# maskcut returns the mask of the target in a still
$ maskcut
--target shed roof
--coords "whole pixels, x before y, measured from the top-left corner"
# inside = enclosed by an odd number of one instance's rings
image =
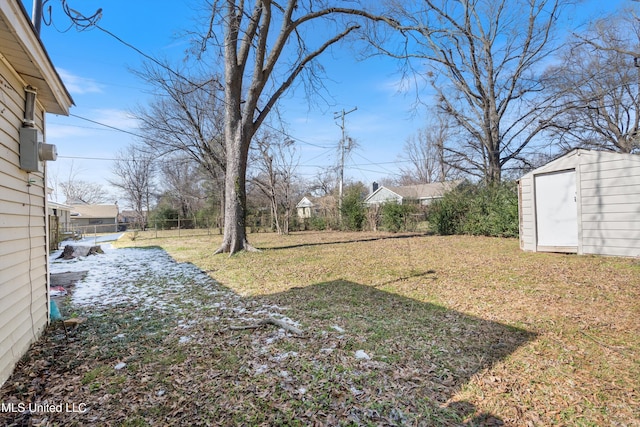
[[[584,149],[576,148],[558,157],[546,164],[522,176],[520,180],[531,176],[568,169],[574,169],[580,162],[580,157],[585,157],[599,162],[621,160],[622,158],[636,162],[640,162],[640,155],[608,151]]]
[[[46,50],[39,37],[37,36],[25,9],[20,0],[2,0],[0,4],[0,60],[4,61],[10,68],[15,71],[20,80],[37,89],[38,93],[37,99],[48,113],[68,115],[73,101],[51,61]]]

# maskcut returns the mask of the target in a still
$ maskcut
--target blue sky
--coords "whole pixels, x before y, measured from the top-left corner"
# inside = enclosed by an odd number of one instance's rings
[[[47,115],[47,143],[57,144],[58,161],[49,163],[50,176],[64,182],[71,172],[78,179],[107,185],[106,179],[112,179],[111,166],[116,153],[137,140],[130,134],[97,124],[102,124],[133,133],[137,132],[135,120],[128,113],[138,105],[145,105],[150,99],[149,88],[129,70],[138,69],[144,60],[141,55],[112,37],[97,29],[81,31],[71,28],[61,11],[60,0],[48,0],[53,10],[53,25],[42,25],[41,38],[53,62],[75,101],[71,113],[82,118]],[[344,176],[368,184],[398,172],[400,157],[405,140],[425,123],[425,111],[413,109],[414,93],[402,94],[397,91],[399,76],[395,62],[380,57],[358,62],[349,48],[333,50],[332,54],[320,58],[328,77],[326,85],[332,96],[332,105],[308,106],[303,97],[289,96],[282,109],[290,134],[299,140],[300,164],[298,171],[304,178],[312,178],[318,171],[336,166],[337,146],[341,132],[334,119],[334,111],[358,109],[346,116],[346,130],[359,144],[346,163]],[[104,10],[99,25],[150,56],[177,61],[184,57],[188,43],[178,36],[195,24],[197,0],[162,2],[151,0],[68,0],[68,5],[88,16],[100,8]],[[632,0],[584,0],[575,16],[577,22],[630,5]],[[23,0],[26,9],[31,13],[33,0]],[[121,198],[114,191],[113,200]]]

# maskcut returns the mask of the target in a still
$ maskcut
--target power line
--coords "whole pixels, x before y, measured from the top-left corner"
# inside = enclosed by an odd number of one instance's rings
[[[110,125],[103,123],[84,117],[71,113],[70,112],[69,116],[95,124],[104,127],[120,132],[134,136],[139,137],[137,138],[148,139],[138,134],[131,131],[126,130]]]
[[[195,88],[201,88],[207,83],[211,81],[216,81],[220,89],[223,89],[223,85],[215,78],[203,84],[197,84],[158,60],[132,44],[126,41],[114,33],[97,24],[102,15],[102,9],[100,9],[90,17],[86,17],[66,5],[66,0],[63,0],[63,8],[66,14],[81,31],[94,27],[115,39],[115,40],[164,69],[179,79],[184,81]],[[263,123],[264,126],[277,132],[288,138],[292,139],[306,145],[324,149],[330,148],[330,147],[309,142],[293,136],[281,129],[279,129],[267,123]],[[225,104],[227,103],[223,98],[212,94],[216,100]],[[94,123],[108,127],[110,126],[99,123],[94,121]],[[141,137],[130,132],[122,131],[136,136]],[[71,17],[71,12],[76,15]],[[111,127],[116,130],[120,130],[119,129]],[[89,119],[84,119],[90,121]]]
[[[84,30],[94,27],[113,38],[120,43],[133,50],[140,55],[154,63],[180,79],[197,88],[202,88],[203,85],[194,83],[184,76],[132,44],[126,41],[114,33],[97,24],[100,17],[101,10],[99,10],[88,19],[75,10],[70,10],[75,16],[70,16],[69,10],[65,10],[67,15],[80,30]],[[342,122],[340,126],[342,130],[342,138],[340,142],[341,162],[341,186],[342,186],[344,170],[344,160],[346,145],[345,116],[350,113],[356,111],[357,107],[347,112],[344,110],[335,113],[334,118],[342,117]],[[322,145],[313,143],[294,136],[282,129],[264,122],[264,126],[288,138],[305,145],[325,150],[332,149],[333,146]],[[134,132],[123,129],[94,120],[74,114],[70,114],[70,116],[98,125],[111,130],[121,132],[142,139],[153,141],[154,140]],[[384,164],[395,164],[398,162],[385,162],[375,163],[361,156],[360,156],[369,163],[350,165],[356,169],[361,166],[380,166]],[[59,156],[62,158],[92,160],[117,160],[104,158],[73,156]],[[326,165],[300,165],[303,167],[309,167],[326,168]],[[212,93],[213,97],[225,105],[225,100]],[[326,151],[311,159],[312,160],[327,154]],[[387,173],[396,174],[385,168],[382,169]],[[380,172],[374,171],[366,170],[370,172]],[[218,86],[222,86],[218,81]]]

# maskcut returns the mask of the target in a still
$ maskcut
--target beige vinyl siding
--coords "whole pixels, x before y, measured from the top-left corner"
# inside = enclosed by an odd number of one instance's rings
[[[24,86],[7,67],[4,62],[0,62],[0,102],[4,111],[0,115],[0,296],[0,379],[0,383],[4,382],[12,372],[14,366],[30,345],[40,334],[48,322],[47,267],[46,237],[45,182],[44,173],[28,173],[19,169],[19,128],[22,124],[24,101]],[[43,111],[37,107],[36,125],[41,129],[43,124]]]
[[[622,256],[640,256],[640,156],[626,155],[617,155],[610,153],[596,153],[582,158],[581,170],[582,234],[583,253]]]
[[[521,202],[519,206],[520,226],[520,243],[521,249],[529,251],[535,250],[535,231],[533,221],[527,220],[526,219],[534,217],[533,179],[523,180],[520,183],[520,196]]]

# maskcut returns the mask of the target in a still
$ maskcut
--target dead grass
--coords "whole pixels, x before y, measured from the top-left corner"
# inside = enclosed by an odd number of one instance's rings
[[[47,397],[93,403],[88,414],[53,414],[43,421],[82,425],[199,425],[575,425],[640,425],[640,262],[631,259],[520,252],[517,240],[468,237],[411,236],[357,233],[301,233],[288,236],[253,234],[250,241],[263,252],[212,256],[220,241],[218,236],[182,237],[150,239],[141,234],[127,245],[162,245],[178,262],[192,262],[220,283],[203,287],[195,282],[189,294],[178,296],[184,308],[170,317],[147,307],[118,307],[107,312],[92,312],[68,345],[52,330],[31,352],[2,390],[1,402]],[[229,326],[246,324],[275,305],[303,327],[305,338],[288,337],[271,327],[254,330],[232,330]],[[226,297],[236,310],[222,310],[211,292],[217,286],[242,297]],[[187,346],[178,344],[185,323],[194,342]],[[110,369],[116,360],[127,360],[126,372]],[[127,331],[126,343],[110,339],[120,330]],[[370,361],[353,357],[358,349],[368,353]],[[13,416],[16,424],[27,419]],[[160,288],[155,278],[148,284]]]

